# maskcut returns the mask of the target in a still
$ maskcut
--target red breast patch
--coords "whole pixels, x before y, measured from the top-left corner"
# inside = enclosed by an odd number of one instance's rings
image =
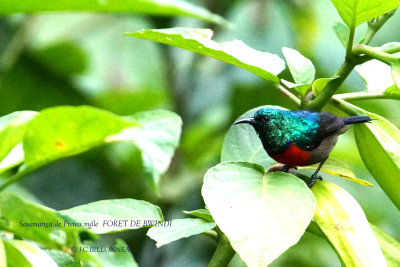
[[[280,153],[273,154],[269,155],[275,160],[280,163],[285,164],[291,166],[301,166],[308,165],[307,163],[311,156],[309,151],[302,150],[302,149],[297,146],[293,143],[291,143],[286,150]]]

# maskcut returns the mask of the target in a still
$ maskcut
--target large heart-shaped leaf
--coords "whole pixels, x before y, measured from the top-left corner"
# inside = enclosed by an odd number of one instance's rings
[[[221,154],[221,162],[228,161],[242,161],[246,162],[255,163],[262,166],[267,169],[275,162],[272,158],[271,159],[264,149],[260,140],[254,129],[251,125],[240,124],[238,125],[232,125],[229,130],[225,137]],[[284,109],[277,106],[262,106],[250,110],[241,115],[238,119],[250,118],[259,108],[266,107],[277,108]]]
[[[381,250],[367,219],[362,209],[354,198],[346,191],[335,184],[323,181],[318,181],[312,188],[317,203],[314,220],[318,225],[333,246],[338,255],[345,266],[387,266],[386,262]]]
[[[268,81],[278,83],[279,79],[277,76],[285,67],[283,60],[276,55],[271,53],[258,51],[244,44],[242,41],[236,40],[230,42],[220,43],[211,40],[213,33],[210,29],[176,28],[171,29],[149,30],[145,30],[133,33],[125,34],[139,38],[151,40],[185,49],[204,55],[232,64],[247,70],[263,78]]]
[[[61,211],[59,213],[72,219],[77,222],[81,222],[82,226],[92,225],[88,228],[93,232],[101,234],[111,232],[115,232],[140,228],[144,226],[145,221],[163,221],[163,216],[159,207],[145,201],[132,199],[113,199],[111,200],[106,200],[98,201]],[[116,224],[112,222],[119,222]],[[96,226],[93,222],[97,223]]]
[[[218,227],[225,233],[234,249],[248,266],[266,266],[291,246],[298,242],[312,218],[314,214],[315,200],[313,195],[304,182],[291,174],[279,172],[266,174],[261,166],[245,162],[224,162],[212,168],[206,173],[202,190],[202,194],[205,202]]]
[[[342,19],[346,24],[349,28],[353,28],[357,26],[362,23],[377,17],[394,9],[399,6],[399,0],[385,0],[383,1],[379,0],[375,1],[365,0],[331,0],[338,12]]]

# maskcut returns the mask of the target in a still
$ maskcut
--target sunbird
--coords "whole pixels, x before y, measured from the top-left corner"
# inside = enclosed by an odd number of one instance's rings
[[[258,135],[265,150],[271,158],[280,163],[284,164],[283,171],[287,171],[291,168],[319,163],[320,164],[307,183],[308,187],[312,187],[317,180],[322,178],[318,173],[338,140],[338,136],[346,132],[351,124],[370,122],[372,119],[368,116],[352,116],[343,118],[327,112],[316,112],[304,110],[291,111],[265,107],[256,111],[252,117],[236,121],[234,125],[243,123],[250,124],[254,129]]]

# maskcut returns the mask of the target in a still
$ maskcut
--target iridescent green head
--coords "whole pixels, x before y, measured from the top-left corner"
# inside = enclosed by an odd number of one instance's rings
[[[261,108],[250,118],[239,120],[234,124],[247,123],[254,127],[255,130],[259,136],[264,147],[268,153],[275,153],[281,151],[289,142],[293,141],[300,145],[309,143],[316,133],[319,126],[318,124],[319,118],[318,113],[306,111],[293,111],[270,108]]]

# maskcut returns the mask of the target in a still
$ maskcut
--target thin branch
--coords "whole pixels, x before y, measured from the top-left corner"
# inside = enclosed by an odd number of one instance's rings
[[[374,59],[376,59],[390,65],[395,61],[400,60],[400,58],[373,47],[365,45],[358,45],[353,48],[352,53],[354,56],[363,55],[363,54],[368,56]]]
[[[288,90],[281,85],[279,84],[278,83],[277,87],[279,90],[291,100],[292,100],[299,108],[301,104],[301,100],[293,94]]]
[[[382,92],[356,92],[352,93],[347,93],[335,95],[335,97],[337,97],[343,100],[347,101],[358,100],[377,99],[396,99],[400,100],[400,93],[399,95],[391,94],[386,94]]]

